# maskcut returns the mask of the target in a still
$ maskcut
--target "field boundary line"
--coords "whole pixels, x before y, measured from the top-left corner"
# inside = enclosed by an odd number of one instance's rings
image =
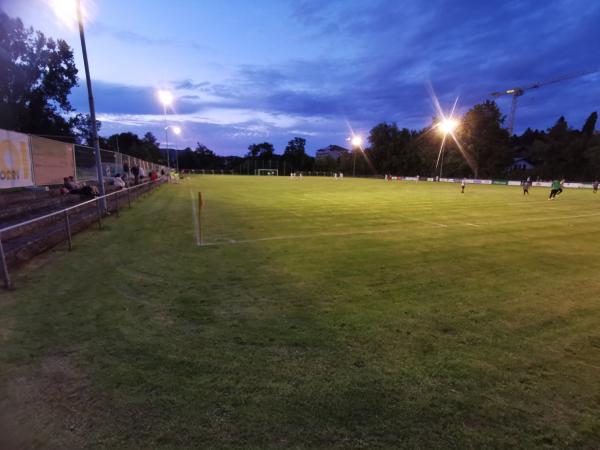
[[[195,234],[196,244],[199,248],[201,246],[200,235],[200,231],[198,217],[198,213],[195,199],[192,190],[189,190],[190,194],[192,206],[192,211]]]

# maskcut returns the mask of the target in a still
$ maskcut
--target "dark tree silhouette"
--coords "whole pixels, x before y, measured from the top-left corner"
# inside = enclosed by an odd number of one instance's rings
[[[72,88],[77,85],[77,73],[72,50],[64,40],[47,38],[41,32],[25,27],[20,19],[13,19],[0,10],[0,127],[20,131],[58,137],[72,136],[73,120],[66,119],[65,115],[73,110],[68,98]]]

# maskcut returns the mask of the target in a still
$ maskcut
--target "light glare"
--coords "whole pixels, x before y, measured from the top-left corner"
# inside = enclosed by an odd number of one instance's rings
[[[360,147],[362,143],[362,138],[359,136],[355,136],[351,139],[351,143],[353,147]]]
[[[78,24],[77,7],[77,0],[46,0],[46,2],[58,20],[65,26],[72,30],[76,29]],[[81,10],[83,22],[88,23],[91,15],[90,11],[95,10],[95,6],[91,0],[85,1],[81,0]]]
[[[181,129],[179,126],[173,126],[172,129],[173,133],[177,135],[180,135],[182,130]]]
[[[439,123],[439,127],[443,134],[449,134],[453,133],[456,128],[458,127],[459,123],[457,120],[453,119],[445,119]]]
[[[169,106],[173,103],[173,98],[172,94],[168,91],[164,90],[159,90],[158,93],[158,97],[160,102],[165,106]]]

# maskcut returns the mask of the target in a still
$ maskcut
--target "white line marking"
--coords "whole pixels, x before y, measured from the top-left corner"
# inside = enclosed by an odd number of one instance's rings
[[[358,231],[332,232],[314,233],[294,235],[284,235],[250,239],[242,239],[238,240],[229,238],[222,238],[223,242],[213,242],[201,244],[204,246],[230,245],[261,242],[285,240],[295,240],[319,237],[330,237],[347,236],[362,235],[383,234],[404,231],[405,227],[397,227],[395,228],[375,229]],[[465,225],[475,227],[485,227],[489,225],[505,225],[516,224],[526,222],[543,221],[564,220],[594,217],[600,216],[600,213],[586,214],[566,216],[526,218],[521,220],[511,221],[494,221],[490,223],[482,223],[478,224],[465,222],[453,223],[448,225],[416,219],[406,218],[407,219],[422,223],[436,227],[460,226]]]
[[[493,225],[506,225],[517,224],[527,222],[531,222],[544,221],[551,222],[555,220],[564,220],[584,218],[595,217],[600,216],[600,213],[593,213],[589,214],[572,215],[564,216],[551,216],[539,217],[525,218],[520,220],[508,221],[493,221],[489,223],[483,223],[479,224],[480,226]]]
[[[232,239],[228,239],[224,242],[218,242],[204,243],[202,246],[226,244],[239,244],[283,240],[292,240],[305,239],[313,237],[332,237],[345,236],[362,235],[381,234],[397,232],[406,230],[404,228],[389,228],[385,229],[377,229],[357,231],[315,233],[296,235],[284,235],[250,239],[242,239],[238,240]],[[444,225],[433,223],[426,223],[433,226],[442,226],[447,227]]]
[[[200,232],[198,218],[196,202],[192,191],[190,189],[190,193],[192,205],[193,222],[194,220],[195,229],[196,243],[199,248],[201,246],[200,237]]]

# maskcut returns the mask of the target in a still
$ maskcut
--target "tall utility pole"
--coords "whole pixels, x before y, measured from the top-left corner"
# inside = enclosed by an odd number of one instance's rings
[[[77,0],[77,13],[80,37],[85,70],[89,104],[92,136],[94,148],[96,168],[100,194],[102,197],[100,201],[101,208],[104,212],[106,209],[106,201],[104,197],[105,193],[101,158],[98,135],[93,93],[89,68],[86,45],[83,24],[83,20],[81,6],[81,0]]]
[[[170,106],[173,102],[173,97],[171,93],[161,89],[158,93],[158,97],[160,101],[163,105],[163,112],[165,131],[165,140],[167,152],[167,164],[170,171],[170,154],[168,142],[168,134],[167,113],[167,106]]]

